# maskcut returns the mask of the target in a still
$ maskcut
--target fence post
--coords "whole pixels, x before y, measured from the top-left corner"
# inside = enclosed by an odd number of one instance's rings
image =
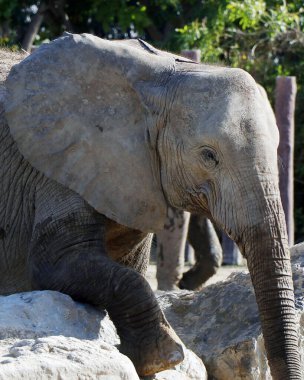
[[[282,162],[282,167],[280,169],[280,181],[279,179],[281,197],[286,221],[289,243],[291,247],[294,243],[294,197],[293,193],[294,189],[293,180],[293,163],[294,141],[294,116],[297,87],[296,82],[296,77],[277,77],[276,81],[275,102],[275,114],[280,136],[280,141],[278,149],[278,154]]]
[[[201,61],[201,51],[198,49],[193,49],[191,50],[182,50],[181,53],[182,56],[191,60],[198,63]]]

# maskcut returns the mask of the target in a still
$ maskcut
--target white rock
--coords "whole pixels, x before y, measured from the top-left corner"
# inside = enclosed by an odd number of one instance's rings
[[[190,380],[207,380],[208,378],[207,372],[202,360],[197,357],[192,351],[185,349],[185,360],[173,369],[163,371],[149,378],[149,380]],[[144,380],[148,380],[145,376]]]
[[[10,338],[14,337],[19,338],[33,338],[52,335],[60,335],[82,339],[101,339],[106,342],[113,344],[118,344],[119,340],[114,326],[112,322],[104,311],[98,311],[92,306],[75,302],[68,296],[59,292],[49,291],[36,291],[32,292],[20,293],[7,296],[0,296],[0,339]]]
[[[185,344],[201,358],[205,364],[210,377],[217,380],[272,380],[267,362],[255,298],[249,274],[245,273],[237,273],[230,276],[227,281],[218,283],[205,288],[202,292],[177,292],[159,293],[158,299],[169,321]],[[299,344],[302,360],[303,378],[304,376],[304,243],[292,248],[292,262],[297,312],[299,323]]]
[[[57,292],[45,291],[41,292],[22,293],[0,298],[0,380],[47,380],[129,379],[134,380],[139,379],[131,361],[115,348],[119,341],[113,324],[105,313],[90,306],[74,302],[70,297]],[[255,298],[248,273],[239,273],[231,276],[227,281],[210,286],[201,292],[180,292],[160,293],[159,299],[168,319],[186,345],[205,361],[210,378],[221,380],[271,380],[265,353]],[[292,248],[292,254],[297,313],[300,323],[300,337],[299,342],[302,358],[304,358],[304,244]],[[186,349],[186,359],[174,369],[161,372],[148,380],[207,380],[207,375],[203,362],[192,352]]]
[[[81,380],[98,379],[117,380],[135,380],[139,378],[131,361],[119,352],[115,345],[120,343],[114,326],[105,312],[88,305],[81,304],[73,301],[69,296],[54,291],[37,291],[35,292],[21,293],[8,296],[0,296],[0,380],[59,380]],[[174,369],[163,372],[149,378],[160,380],[207,380],[206,370],[201,360],[192,351],[186,350],[186,359]]]
[[[1,342],[0,357],[0,380],[42,380],[46,379],[79,380],[99,379],[110,380],[134,380],[139,379],[132,362],[125,356],[119,353],[116,348],[108,344],[97,341],[91,341],[69,337],[59,336],[51,336],[42,338],[18,340],[16,339],[7,339]]]
[[[115,346],[119,341],[114,325],[104,311],[98,311],[89,305],[85,305],[74,302],[69,296],[53,291],[23,293],[0,297],[0,379],[6,380],[25,379],[31,380],[58,379],[66,380],[87,379],[135,380],[139,378],[131,361],[119,352]]]

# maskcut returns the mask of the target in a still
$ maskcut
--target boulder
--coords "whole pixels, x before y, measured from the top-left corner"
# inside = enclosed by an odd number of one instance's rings
[[[158,292],[158,299],[168,320],[188,348],[195,352],[203,361],[206,366],[208,374],[211,379],[222,380],[272,380],[267,362],[256,301],[249,274],[244,272],[232,274],[226,281],[206,287],[202,292]],[[302,359],[303,377],[304,379],[304,243],[293,247],[291,251],[297,315],[299,323],[299,345]]]
[[[37,291],[0,297],[0,380],[22,379],[27,380],[50,380],[54,379],[69,380],[85,379],[134,380],[139,378],[131,361],[119,352],[116,346],[120,343],[115,328],[105,312],[88,305],[75,302],[69,296],[53,291]],[[207,374],[201,359],[206,363],[209,379],[224,380],[271,380],[264,347],[254,293],[248,273],[238,273],[230,276],[228,280],[206,287],[203,291],[197,292],[182,291],[176,292],[158,292],[158,298],[167,318],[190,351],[185,349],[186,357],[182,363],[171,370],[161,372],[144,380],[207,380]],[[297,314],[299,322],[299,343],[302,359],[304,358],[304,243],[292,248],[292,262],[295,290]]]
[[[58,379],[89,379],[134,380],[139,379],[132,363],[126,356],[120,354],[118,350],[113,346],[101,341],[92,341],[63,336],[50,336],[46,337],[31,339],[7,339],[1,342],[0,353],[0,380],[18,380],[22,379],[31,380]]]
[[[116,347],[120,343],[114,326],[106,313],[91,306],[75,302],[69,296],[53,291],[34,291],[36,292],[21,293],[8,296],[0,296],[0,380],[34,380],[59,379],[63,380],[92,379],[119,380],[135,380],[139,378],[131,361],[125,356],[120,353]],[[185,350],[186,358],[183,363],[170,370],[161,372],[149,379],[168,380],[188,380],[192,379],[207,380],[206,369],[201,360],[189,350]]]

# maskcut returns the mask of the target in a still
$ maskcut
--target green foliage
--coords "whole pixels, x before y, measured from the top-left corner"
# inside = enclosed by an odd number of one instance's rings
[[[267,6],[266,2],[261,0],[253,0],[237,1],[227,0],[224,4],[220,1],[217,13],[203,18],[192,21],[181,28],[177,29],[179,36],[176,40],[178,46],[182,46],[186,48],[200,48],[203,54],[204,60],[208,61],[210,56],[214,57],[220,62],[224,62],[231,65],[248,65],[249,69],[252,64],[256,65],[256,60],[260,57],[268,60],[269,54],[273,64],[280,65],[274,58],[279,56],[282,50],[294,50],[293,44],[297,44],[300,42],[299,38],[303,38],[301,28],[303,25],[302,8],[298,9],[298,12],[294,12],[294,6],[289,8],[285,3],[278,5],[276,1],[273,7]]]
[[[223,31],[224,31],[224,26],[223,19],[219,13],[219,17],[215,19],[213,23],[210,26],[206,18],[200,21],[198,20],[193,21],[190,25],[186,25],[182,28],[177,29],[177,32],[180,33],[181,37],[178,42],[179,48],[184,49],[200,49],[204,61],[212,63],[219,61],[219,57],[223,54],[224,50],[220,43]],[[204,42],[202,45],[202,40]]]
[[[228,20],[231,22],[235,22],[237,21],[242,29],[245,30],[249,28],[253,28],[257,26],[265,13],[266,9],[266,5],[264,1],[258,0],[259,1],[251,0],[245,0],[241,2],[237,1],[231,1],[227,4],[228,16]]]
[[[15,10],[18,5],[18,1],[16,0],[0,0],[0,23],[2,23],[10,19],[12,16]]]

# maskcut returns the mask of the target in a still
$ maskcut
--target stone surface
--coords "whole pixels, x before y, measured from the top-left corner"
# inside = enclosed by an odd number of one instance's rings
[[[158,298],[167,318],[187,347],[194,351],[202,359],[206,366],[208,374],[211,379],[222,380],[272,380],[267,362],[255,298],[249,274],[245,273],[237,273],[231,275],[228,280],[206,287],[202,292],[178,292],[158,293]],[[302,359],[303,377],[304,375],[304,243],[292,248],[292,262],[296,301],[297,315],[299,322],[299,343]]]
[[[114,347],[120,343],[114,326],[104,311],[99,311],[89,305],[74,302],[69,296],[56,292],[45,291],[41,292],[22,293],[0,298],[0,380],[38,380],[117,379],[135,380],[139,379],[131,361]],[[218,380],[271,380],[266,358],[255,299],[249,275],[245,273],[235,273],[227,280],[208,287],[201,292],[182,292],[158,293],[158,297],[168,319],[186,345],[202,358],[206,365],[210,378]],[[293,248],[292,257],[296,302],[300,336],[299,343],[303,360],[304,357],[304,243]],[[186,360],[174,369],[162,372],[144,380],[207,380],[207,375],[201,360],[192,351],[186,350]]]
[[[135,380],[139,378],[131,361],[125,356],[121,354],[115,346],[120,343],[114,326],[104,311],[99,311],[91,306],[75,302],[68,296],[54,291],[37,291],[6,296],[0,296],[0,380],[47,380],[81,380],[97,379],[114,380]],[[183,363],[171,370],[165,371],[149,378],[160,380],[188,380],[192,379],[207,380],[206,370],[201,360],[192,351],[186,350],[186,358]]]
[[[114,345],[120,343],[113,324],[104,311],[99,311],[88,305],[76,303],[68,296],[57,292],[47,291],[37,292],[23,293],[0,297],[0,380],[19,379],[37,380],[50,379],[123,379],[128,380],[139,379],[132,363],[126,356],[122,355]]]
[[[186,349],[185,352],[185,357],[184,361],[173,369],[160,372],[153,376],[149,377],[144,377],[140,379],[144,380],[203,380],[207,380],[208,378],[206,369],[201,360],[190,350]]]
[[[1,342],[0,353],[0,380],[18,380],[23,379],[30,380],[59,379],[64,380],[68,379],[75,380],[91,379],[118,380],[122,379],[127,380],[134,380],[139,379],[132,363],[126,356],[120,354],[116,348],[109,344],[98,341],[92,341],[70,337],[60,336],[51,336],[42,338],[14,340],[16,339],[7,339]]]

